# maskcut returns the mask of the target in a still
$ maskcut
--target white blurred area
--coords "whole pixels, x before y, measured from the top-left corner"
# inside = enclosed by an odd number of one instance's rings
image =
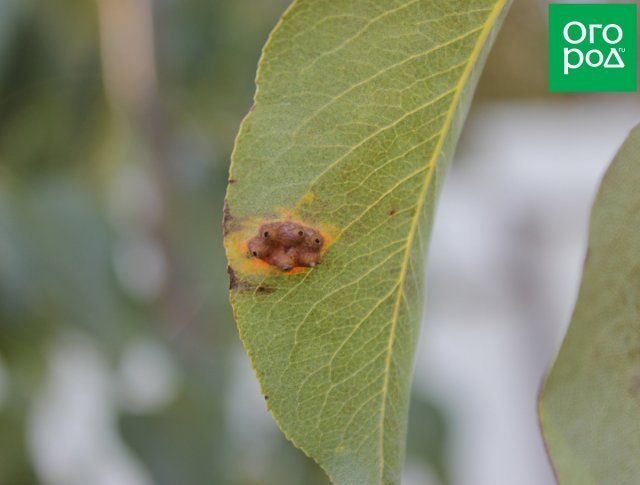
[[[542,445],[536,414],[536,400],[543,376],[554,357],[570,318],[578,288],[586,246],[589,213],[601,176],[630,129],[640,121],[640,104],[637,97],[595,97],[553,98],[543,102],[487,102],[474,108],[468,120],[455,162],[446,179],[440,199],[428,259],[426,309],[417,355],[414,385],[445,408],[452,428],[449,453],[453,483],[460,485],[542,485],[555,483]],[[427,477],[414,474],[405,477],[406,485],[433,483]]]
[[[118,432],[117,420],[120,409],[141,413],[150,413],[171,403],[177,394],[177,375],[171,355],[159,344],[150,340],[133,340],[126,348],[120,362],[120,370],[114,372],[106,357],[89,337],[78,333],[71,333],[58,338],[48,351],[48,374],[43,387],[29,412],[28,445],[33,464],[41,483],[48,485],[151,485],[153,481],[143,466],[125,445]]]

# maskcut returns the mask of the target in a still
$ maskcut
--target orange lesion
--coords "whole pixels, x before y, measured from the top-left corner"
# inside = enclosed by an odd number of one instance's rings
[[[319,262],[334,241],[336,232],[331,226],[324,224],[313,224],[303,220],[291,211],[282,209],[278,211],[274,216],[269,218],[261,217],[251,217],[241,221],[234,221],[233,231],[228,233],[225,238],[225,244],[230,264],[236,272],[249,276],[286,275],[294,275],[309,271],[316,261]],[[314,230],[322,242],[317,251],[317,259],[310,254],[291,258],[291,264],[285,264],[270,257],[262,258],[253,255],[250,249],[250,241],[255,240],[258,235],[258,230],[266,225],[277,228],[285,224],[294,225],[309,229],[309,233]],[[255,242],[253,248],[255,253]]]

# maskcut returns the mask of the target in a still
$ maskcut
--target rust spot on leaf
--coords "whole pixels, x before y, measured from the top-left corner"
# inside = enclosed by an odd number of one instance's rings
[[[238,280],[235,271],[230,267],[232,266],[227,266],[227,271],[229,276],[230,284],[230,290],[234,290],[237,288],[238,284]]]
[[[284,208],[280,208],[275,211],[241,218],[225,209],[225,217],[227,221],[225,235],[225,247],[229,263],[236,272],[238,279],[245,283],[239,285],[238,291],[243,291],[245,286],[252,286],[251,291],[257,291],[256,286],[260,281],[269,276],[285,277],[294,276],[309,271],[310,263],[305,266],[296,266],[286,271],[262,259],[253,256],[248,246],[248,242],[258,234],[257,229],[262,225],[275,223],[279,225],[286,223],[290,223],[315,230],[319,233],[323,242],[320,251],[313,251],[313,258],[320,258],[333,243],[337,232],[336,228],[328,224],[316,221],[310,223],[302,218],[294,211]],[[308,257],[300,250],[302,260]],[[295,233],[291,237],[295,238]]]
[[[288,272],[297,267],[314,267],[320,263],[320,253],[324,244],[324,237],[317,230],[293,221],[276,221],[261,224],[256,235],[247,241],[247,245],[250,255],[282,270]]]
[[[236,180],[231,178],[228,181],[229,184],[231,185],[236,183]]]
[[[239,230],[240,225],[235,216],[231,212],[228,204],[225,199],[223,210],[223,236],[227,236],[230,233]]]
[[[226,200],[225,199],[223,210],[223,235],[226,236],[231,232],[231,225],[234,219],[234,218],[231,214]]]
[[[395,210],[397,209],[391,209],[388,213],[389,216],[391,217],[395,215],[397,211]]]

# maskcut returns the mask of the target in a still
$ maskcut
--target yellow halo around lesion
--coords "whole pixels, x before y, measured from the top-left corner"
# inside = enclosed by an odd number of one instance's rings
[[[275,217],[251,216],[240,221],[233,220],[233,229],[225,235],[225,246],[229,263],[235,272],[248,276],[289,275],[293,275],[309,271],[312,268],[302,267],[296,267],[288,272],[284,272],[260,259],[252,256],[247,245],[248,240],[255,236],[259,227],[266,222],[286,221],[295,222],[304,226],[310,227],[318,231],[324,239],[324,243],[320,252],[322,258],[335,240],[337,232],[336,228],[328,224],[322,223],[311,223],[302,219],[298,214],[289,209],[281,208],[276,211]]]

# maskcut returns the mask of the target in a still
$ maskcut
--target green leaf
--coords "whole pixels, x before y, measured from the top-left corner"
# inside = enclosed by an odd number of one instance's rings
[[[579,294],[571,323],[557,359],[543,389],[539,406],[540,418],[544,436],[559,482],[563,484],[640,484],[640,161],[640,125],[630,134],[606,173],[592,212],[588,250]]]
[[[232,158],[225,213],[225,244],[230,267],[232,304],[240,332],[271,412],[287,437],[319,463],[336,483],[399,483],[403,460],[412,363],[422,309],[423,265],[438,190],[462,126],[479,73],[509,0],[464,0],[443,2],[434,0],[300,0],[293,3],[268,39],[258,70],[255,105],[241,126]],[[321,266],[284,273],[248,256],[246,241],[255,234],[261,222],[290,218],[320,230],[327,241]]]

